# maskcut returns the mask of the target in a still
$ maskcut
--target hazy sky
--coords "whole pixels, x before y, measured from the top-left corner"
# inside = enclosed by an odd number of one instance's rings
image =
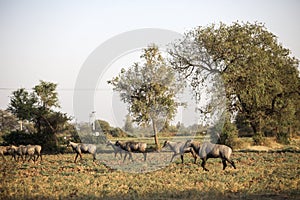
[[[23,87],[30,89],[41,80],[49,81],[57,83],[62,112],[73,115],[73,91],[77,76],[82,65],[93,50],[110,38],[124,32],[142,28],[161,28],[183,33],[197,26],[204,26],[214,23],[223,22],[229,24],[236,21],[263,22],[269,30],[277,36],[284,47],[289,48],[295,57],[300,58],[300,29],[298,19],[300,19],[300,0],[267,0],[195,1],[191,0],[181,1],[172,0],[130,1],[108,1],[44,0],[0,0],[0,109],[6,109],[9,102],[9,96],[13,90]],[[95,106],[97,118],[102,118],[115,124],[113,117],[109,114],[112,110],[106,106],[105,108],[99,106],[104,102],[111,101],[111,97],[107,99],[96,93],[97,102]],[[98,88],[106,88],[107,86],[101,84]]]

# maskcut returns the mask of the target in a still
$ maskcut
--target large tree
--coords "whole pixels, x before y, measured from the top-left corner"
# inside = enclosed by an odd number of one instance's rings
[[[57,84],[49,82],[43,81],[41,80],[39,85],[36,85],[33,89],[35,93],[38,97],[40,106],[45,107],[43,108],[49,109],[53,107],[58,108],[60,107],[58,99],[58,95],[56,91]]]
[[[35,111],[33,108],[37,101],[36,97],[32,94],[25,90],[25,88],[21,88],[17,90],[12,92],[12,95],[10,99],[10,103],[8,107],[8,111],[9,111],[15,115],[20,121],[21,119],[21,130],[23,129],[22,126],[22,122],[25,120],[32,121],[34,117]]]
[[[299,95],[300,87],[298,67],[299,63],[298,59],[292,57],[290,51],[282,46],[278,41],[276,36],[267,30],[263,24],[257,23],[234,23],[230,25],[221,24],[217,25],[213,24],[206,27],[198,27],[186,34],[182,40],[174,44],[170,52],[172,56],[172,64],[177,71],[190,78],[196,97],[199,93],[207,74],[220,74],[224,83],[226,93],[227,105],[228,111],[233,115],[237,113],[249,122],[256,136],[261,135],[263,126],[269,123],[276,121],[275,125],[288,125],[287,121],[296,121],[297,102],[299,101]]]
[[[169,67],[161,54],[157,46],[152,45],[143,50],[143,54],[140,57],[143,63],[134,63],[128,70],[122,69],[119,75],[108,82],[113,85],[115,91],[120,93],[121,100],[128,104],[128,110],[134,122],[146,125],[152,124],[154,136],[156,147],[159,148],[158,135],[158,125],[162,120],[167,121],[173,118],[179,104],[176,100],[176,95],[181,91],[182,85],[181,83],[177,81],[174,71],[170,66]]]
[[[44,141],[45,143],[49,143],[53,146],[57,145],[56,133],[63,130],[65,125],[70,118],[64,113],[54,110],[59,107],[56,89],[57,85],[50,82],[40,81],[40,84],[35,86],[33,89],[33,92],[30,93],[23,88],[21,88],[13,92],[10,101],[8,108],[13,114],[21,120],[26,120],[33,123],[36,130],[37,134],[40,138],[40,142]]]

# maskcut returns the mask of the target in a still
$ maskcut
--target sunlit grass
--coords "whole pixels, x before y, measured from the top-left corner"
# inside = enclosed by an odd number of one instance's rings
[[[300,166],[299,168],[300,158],[298,153],[239,153],[235,152],[233,156],[237,166],[236,170],[230,167],[223,171],[220,159],[209,159],[207,163],[207,167],[211,172],[204,172],[199,165],[199,160],[197,165],[192,163],[193,158],[189,155],[185,157],[185,163],[181,164],[179,158],[174,162],[159,170],[143,173],[127,173],[120,170],[115,170],[106,166],[99,161],[93,162],[91,155],[84,155],[83,159],[77,163],[73,163],[75,154],[55,155],[45,155],[44,160],[35,164],[33,162],[17,163],[9,159],[0,166],[1,171],[0,198],[3,199],[233,199],[280,199],[284,198],[291,199],[296,199],[300,196],[299,188]],[[120,159],[116,157],[116,162]]]

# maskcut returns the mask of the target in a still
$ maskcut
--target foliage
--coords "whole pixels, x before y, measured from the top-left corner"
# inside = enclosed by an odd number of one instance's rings
[[[190,78],[196,97],[200,94],[203,81],[207,79],[207,73],[220,74],[224,82],[226,92],[227,106],[227,110],[233,115],[237,114],[250,124],[258,140],[263,134],[263,129],[271,123],[275,124],[278,129],[285,128],[299,124],[299,120],[296,116],[299,99],[300,89],[299,72],[297,68],[299,64],[299,60],[290,56],[290,51],[282,46],[277,40],[276,36],[267,30],[264,25],[257,23],[234,23],[230,25],[221,24],[217,26],[215,24],[205,27],[198,27],[191,31],[185,34],[184,39],[174,45],[170,52],[173,58],[172,63],[177,70],[184,75]]]
[[[284,144],[290,144],[290,134],[287,132],[279,132],[276,134],[276,138],[277,142]]]
[[[12,130],[16,130],[18,127],[19,126],[17,118],[9,112],[8,111],[0,110],[0,133],[2,134],[7,133]]]
[[[128,110],[134,122],[135,122],[141,125],[147,125],[152,124],[154,134],[157,147],[159,149],[159,144],[157,139],[158,123],[161,120],[167,121],[173,118],[176,112],[178,105],[175,98],[181,87],[178,81],[176,83],[176,77],[174,72],[171,67],[167,65],[157,46],[153,45],[143,50],[143,53],[140,57],[144,63],[134,63],[128,70],[122,69],[120,75],[107,82],[114,86],[114,90],[120,93],[121,100],[128,104]]]
[[[41,81],[40,80],[40,84],[35,86],[33,89],[39,100],[38,101],[40,106],[44,107],[44,108],[59,107],[58,96],[57,92],[55,91],[57,86],[57,84],[49,82]]]
[[[237,128],[235,124],[230,122],[230,120],[226,120],[223,127],[222,131],[220,135],[219,142],[220,144],[224,144],[233,148],[238,137],[238,132]]]
[[[12,132],[6,134],[2,136],[6,144],[22,145],[33,144],[41,144],[41,141],[38,136],[37,133],[30,133],[23,131],[18,130],[14,131],[10,131]]]
[[[110,130],[110,135],[113,137],[118,137],[116,138],[121,137],[128,137],[128,136],[122,129],[118,128],[114,128]]]
[[[124,125],[124,129],[126,132],[133,133],[134,131],[133,123],[130,115],[128,115],[130,114],[126,115],[125,124]]]
[[[56,90],[57,84],[52,83],[50,82],[40,81],[40,84],[35,86],[32,93],[28,93],[24,88],[19,89],[13,92],[10,101],[8,108],[13,114],[21,120],[26,120],[34,124],[35,132],[30,133],[36,137],[35,140],[42,144],[51,150],[55,150],[58,145],[56,134],[60,132],[65,130],[65,126],[67,122],[70,118],[64,113],[59,112],[53,109],[59,108],[58,99]]]
[[[67,122],[64,127],[64,130],[60,131],[57,135],[56,133],[57,142],[59,146],[59,149],[58,147],[57,152],[64,152],[64,150],[67,146],[69,142],[70,141],[78,143],[80,142],[80,139],[78,133],[74,124]]]
[[[95,130],[102,133],[106,135],[107,133],[108,135],[112,127],[110,125],[107,121],[101,120],[97,120],[95,124],[96,126],[95,125]]]
[[[258,132],[252,137],[253,139],[253,141],[255,145],[264,145],[265,141],[265,140],[264,136],[262,132]]]
[[[37,103],[37,100],[34,94],[30,94],[24,89],[26,88],[21,88],[17,90],[12,92],[12,95],[10,99],[10,103],[7,110],[9,111],[21,120],[26,120],[30,121],[33,119],[35,110],[33,108],[36,103]]]
[[[96,131],[100,131],[98,132],[102,133],[107,136],[118,137],[126,137],[129,135],[120,128],[117,128],[111,127],[109,123],[103,120],[97,120],[96,127]]]
[[[83,122],[76,125],[77,129],[77,131],[75,131],[80,133],[73,134],[72,139],[75,141],[79,142],[92,143],[97,144],[105,142],[105,138],[116,137],[128,137],[128,134],[121,129],[112,127],[107,121],[103,120],[96,120],[95,123],[95,129],[96,130],[92,131],[91,125],[92,124]],[[99,135],[95,135],[95,133],[99,133]]]
[[[250,125],[249,121],[247,121],[247,119],[239,114],[238,112],[235,118],[235,123],[237,128],[239,132],[239,137],[252,137],[253,135],[253,130]]]

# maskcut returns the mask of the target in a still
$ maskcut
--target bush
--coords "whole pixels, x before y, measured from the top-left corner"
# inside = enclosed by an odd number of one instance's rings
[[[276,140],[278,143],[285,144],[290,144],[290,134],[287,132],[278,132],[276,135]]]
[[[228,145],[226,146],[234,147],[237,139],[238,137],[238,131],[236,125],[232,123],[228,120],[224,123],[222,130],[222,131],[220,135],[218,143]]]
[[[37,134],[30,133],[26,133],[25,131],[16,130],[18,131],[13,131],[3,136],[4,143],[9,144],[19,145],[24,144],[22,145],[31,144],[40,144],[38,143],[39,141],[37,137]]]
[[[257,132],[252,138],[255,145],[263,145],[265,142],[265,138],[264,140],[263,133],[261,132]]]
[[[236,138],[234,141],[234,145],[233,145],[235,149],[244,149],[249,148],[251,144],[250,145],[251,141],[248,140],[248,138],[243,137],[245,138]]]
[[[104,134],[108,134],[110,131],[112,127],[111,127],[109,123],[103,120],[97,120],[95,126],[96,124],[96,131]]]
[[[39,133],[29,133],[22,131],[16,130],[18,131],[13,131],[10,133],[3,136],[3,141],[4,139],[5,144],[9,145],[10,144],[18,145],[37,144],[42,146],[43,150],[43,152],[54,153],[56,153],[58,149],[57,148],[58,143],[57,140],[56,136],[54,134],[50,134],[44,133],[43,134]]]
[[[112,136],[113,137],[127,137],[128,136],[122,129],[118,128],[114,128],[112,129],[111,129],[110,133]]]

